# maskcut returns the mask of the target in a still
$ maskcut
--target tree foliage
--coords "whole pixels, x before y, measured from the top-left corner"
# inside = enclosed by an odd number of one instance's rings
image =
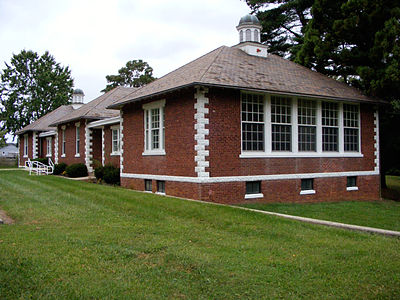
[[[5,63],[6,68],[2,70],[0,86],[0,115],[1,125],[0,129],[12,134],[51,111],[62,105],[67,104],[72,94],[73,81],[69,68],[60,66],[51,55],[47,51],[40,57],[36,52],[23,50],[18,54],[12,56],[10,64]]]
[[[0,148],[1,148],[7,145],[5,136],[6,134],[6,132],[4,131],[0,131]]]
[[[263,27],[261,36],[262,42],[269,46],[269,52],[283,57],[287,57],[293,60],[296,56],[298,50],[303,43],[304,29],[308,23],[310,18],[310,10],[314,0],[269,0],[265,1],[257,0],[246,0],[247,3],[254,13],[255,12]]]
[[[307,26],[305,32],[304,43],[297,55],[296,61],[319,72],[338,78],[349,84],[359,88],[369,95],[389,100],[398,99],[400,88],[400,9],[398,1],[386,0],[379,1],[367,0],[315,0],[311,12],[313,17]]]
[[[107,92],[118,86],[133,87],[139,87],[147,84],[155,80],[153,76],[153,70],[148,63],[141,60],[133,60],[127,62],[125,66],[118,70],[118,75],[106,75],[107,84],[106,88],[101,91],[103,92]]]

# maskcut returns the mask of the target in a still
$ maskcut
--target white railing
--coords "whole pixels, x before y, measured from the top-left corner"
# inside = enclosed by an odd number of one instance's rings
[[[31,161],[28,157],[28,159],[25,163],[25,169],[29,170],[29,173],[31,176],[32,172],[36,173],[36,175],[46,175],[53,174],[54,168],[54,164],[50,158],[49,157],[48,163],[49,161],[49,165],[44,164],[38,161]]]

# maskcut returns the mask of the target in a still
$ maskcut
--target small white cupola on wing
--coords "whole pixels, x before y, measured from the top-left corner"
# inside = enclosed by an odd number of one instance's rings
[[[84,103],[84,94],[83,90],[79,89],[76,89],[73,91],[71,103],[74,109],[77,109],[81,107]]]
[[[266,45],[261,44],[261,31],[262,27],[257,17],[249,14],[242,17],[239,22],[238,26],[236,28],[239,34],[239,44],[235,47],[239,48],[247,53],[247,54],[262,57],[266,57],[268,53],[268,49]]]

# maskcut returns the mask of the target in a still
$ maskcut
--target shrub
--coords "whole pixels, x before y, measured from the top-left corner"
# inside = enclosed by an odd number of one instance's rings
[[[93,159],[93,168],[95,169],[99,167],[102,167],[102,164],[99,160]]]
[[[97,180],[102,179],[103,179],[104,175],[104,168],[103,166],[99,166],[94,169],[94,174]]]
[[[56,175],[62,174],[66,169],[67,165],[66,163],[59,163],[54,165],[54,169],[53,174]]]
[[[72,164],[66,167],[65,171],[68,176],[68,177],[75,178],[80,177],[84,177],[88,175],[88,173],[86,165],[82,163],[75,163],[77,164]]]
[[[104,167],[104,176],[103,178],[106,183],[111,184],[120,184],[120,169],[115,167],[111,165],[108,165]]]
[[[32,161],[37,161],[46,165],[48,165],[48,158],[35,158],[37,159],[32,159]]]

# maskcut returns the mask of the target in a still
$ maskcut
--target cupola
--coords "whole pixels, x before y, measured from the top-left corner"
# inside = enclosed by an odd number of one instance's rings
[[[76,89],[73,91],[71,103],[74,109],[77,109],[81,107],[84,103],[84,94],[83,90],[79,89]]]
[[[235,46],[250,55],[262,57],[267,57],[268,51],[268,46],[261,44],[261,31],[262,27],[257,17],[249,14],[242,17],[239,22],[238,26],[236,28],[239,34],[239,44]]]

